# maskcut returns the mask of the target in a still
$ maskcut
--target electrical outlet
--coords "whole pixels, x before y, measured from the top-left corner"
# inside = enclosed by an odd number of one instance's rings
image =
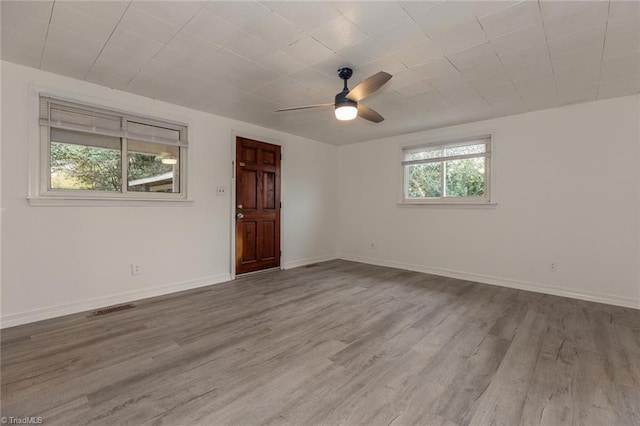
[[[132,263],[131,266],[131,275],[137,275],[141,274],[141,269],[140,265],[136,263]]]
[[[550,263],[549,262],[548,269],[551,272],[556,272],[557,270],[557,262],[554,261]]]
[[[217,186],[217,196],[224,196],[226,192],[226,188],[223,186]]]
[[[370,242],[369,245],[370,248],[375,248],[375,242]]]

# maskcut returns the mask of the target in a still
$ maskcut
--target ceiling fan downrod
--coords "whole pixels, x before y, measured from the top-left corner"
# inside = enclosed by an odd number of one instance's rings
[[[350,91],[347,86],[347,80],[351,77],[353,72],[351,68],[344,67],[338,70],[338,76],[344,80],[343,92],[336,94],[334,103],[335,107],[335,115],[338,120],[347,121],[356,118],[357,114],[357,102],[349,99],[347,97]]]
[[[342,79],[344,80],[344,86],[343,91],[347,91],[349,90],[347,86],[347,80],[352,76],[353,72],[352,68],[345,67],[343,68],[338,69],[338,76]]]

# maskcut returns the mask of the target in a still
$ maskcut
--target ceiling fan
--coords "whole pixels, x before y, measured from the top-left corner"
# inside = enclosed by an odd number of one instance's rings
[[[350,90],[347,86],[347,80],[353,75],[353,69],[345,67],[338,70],[338,76],[344,80],[344,89],[339,93],[335,95],[335,103],[319,104],[280,109],[276,112],[328,107],[335,106],[335,115],[338,120],[352,120],[359,116],[367,120],[377,123],[381,122],[385,119],[374,110],[358,103],[363,99],[379,90],[392,76],[391,74],[381,71],[369,77]]]

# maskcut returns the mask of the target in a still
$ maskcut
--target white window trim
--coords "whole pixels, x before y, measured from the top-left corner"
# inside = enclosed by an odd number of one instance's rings
[[[194,203],[189,195],[191,186],[189,175],[190,158],[193,154],[193,148],[180,146],[180,193],[153,193],[135,192],[113,193],[83,190],[49,190],[50,169],[49,164],[49,152],[50,146],[49,135],[50,127],[40,125],[39,120],[40,96],[50,97],[55,99],[112,111],[127,117],[143,118],[148,121],[184,127],[189,131],[190,125],[186,122],[181,122],[159,116],[149,116],[126,111],[122,106],[106,100],[82,97],[65,96],[56,90],[49,90],[38,87],[30,86],[30,104],[31,110],[29,126],[29,184],[27,198],[31,206],[145,206],[172,205],[177,206]]]
[[[399,171],[399,196],[398,205],[408,207],[422,207],[420,206],[442,207],[481,208],[485,207],[492,208],[497,205],[495,197],[495,149],[496,131],[480,131],[462,135],[448,135],[427,137],[419,141],[413,140],[407,144],[400,146],[398,157]],[[413,149],[434,147],[439,147],[464,145],[464,142],[489,138],[490,156],[486,157],[490,165],[487,168],[485,180],[487,191],[487,197],[469,197],[449,198],[445,197],[416,199],[407,197],[405,185],[406,179],[406,168],[403,163],[405,160],[405,151]]]

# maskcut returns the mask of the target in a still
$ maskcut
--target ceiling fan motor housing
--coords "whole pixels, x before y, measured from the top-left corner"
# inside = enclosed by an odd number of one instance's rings
[[[337,109],[341,107],[348,106],[352,106],[357,108],[357,102],[351,100],[346,97],[350,91],[347,89],[335,95],[335,108]]]

